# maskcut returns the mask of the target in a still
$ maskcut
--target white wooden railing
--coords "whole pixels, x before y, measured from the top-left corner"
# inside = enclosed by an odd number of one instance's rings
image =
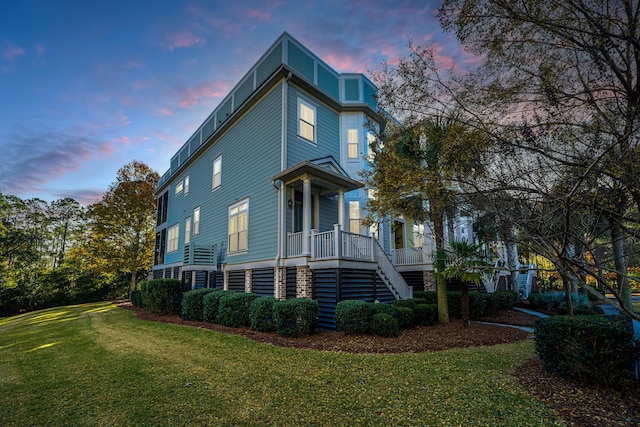
[[[312,254],[311,252],[312,259],[329,259],[335,257],[336,249],[336,234],[334,231],[330,231],[319,233],[312,231],[311,240],[312,238],[311,246]]]
[[[377,240],[372,238],[375,259],[382,274],[381,275],[389,289],[401,299],[408,299],[413,298],[413,288],[409,286],[399,272],[395,268],[393,264]]]
[[[432,260],[426,259],[428,258],[427,254],[422,250],[424,249],[417,247],[419,248],[407,248],[397,249],[392,251],[392,260],[394,265],[401,265],[424,264],[428,263]]]
[[[303,251],[303,232],[298,232],[296,233],[289,233],[287,237],[287,256],[290,257],[302,255]]]
[[[373,241],[376,240],[369,236],[346,232],[341,232],[342,250],[342,258],[347,259],[366,261],[375,261],[372,255],[373,247]]]

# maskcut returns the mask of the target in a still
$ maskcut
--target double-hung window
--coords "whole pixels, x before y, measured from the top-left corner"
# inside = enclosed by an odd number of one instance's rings
[[[175,195],[177,195],[183,191],[183,180],[181,180],[176,184],[175,189]]]
[[[187,195],[189,192],[189,186],[190,176],[188,175],[186,175],[184,179],[184,195]]]
[[[228,247],[229,253],[245,252],[248,248],[248,217],[249,201],[245,200],[229,207],[229,238]]]
[[[172,252],[177,251],[178,247],[179,229],[179,224],[175,224],[169,228],[168,232],[167,251],[168,253]]]
[[[352,233],[360,233],[360,227],[361,223],[360,214],[360,205],[359,201],[349,201],[349,231]]]
[[[358,128],[349,128],[347,133],[348,141],[348,159],[358,159],[359,155],[358,132]]]
[[[199,234],[200,216],[200,207],[196,207],[193,212],[193,235],[196,236]]]
[[[218,155],[213,161],[213,178],[212,189],[217,189],[221,184],[221,165],[222,159],[221,155]]]
[[[190,216],[185,219],[185,244],[186,244],[190,243],[191,229],[191,216]]]
[[[313,105],[299,98],[298,99],[298,135],[308,141],[316,144],[316,122],[317,110]]]

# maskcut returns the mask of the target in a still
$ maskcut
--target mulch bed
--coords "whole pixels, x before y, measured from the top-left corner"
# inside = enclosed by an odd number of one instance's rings
[[[339,332],[321,331],[306,337],[288,338],[275,333],[263,333],[244,328],[232,328],[204,322],[183,321],[178,315],[156,315],[125,303],[123,307],[134,311],[139,319],[185,325],[241,335],[253,340],[277,346],[352,353],[392,353],[442,351],[447,349],[509,343],[531,338],[531,334],[515,328],[472,322],[468,329],[464,329],[460,320],[454,319],[448,324],[414,328],[402,331],[399,337],[387,338],[368,335],[350,335]],[[534,358],[517,368],[513,375],[534,396],[550,407],[571,427],[640,426],[640,383],[630,381],[619,385],[614,389],[604,389],[558,378],[543,369],[538,359]],[[497,315],[480,319],[486,322],[532,327],[537,317],[514,310],[508,310]]]

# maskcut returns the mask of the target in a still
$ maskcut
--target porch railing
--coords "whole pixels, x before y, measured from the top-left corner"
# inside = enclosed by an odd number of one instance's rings
[[[392,250],[392,260],[394,265],[401,265],[424,264],[431,262],[428,255],[424,252],[422,248],[404,248],[400,249]]]
[[[386,283],[390,290],[399,296],[400,299],[408,299],[413,298],[413,288],[409,286],[399,272],[395,268],[393,264],[379,243],[376,239],[372,239],[374,243],[373,248],[376,260],[379,268]]]
[[[289,233],[287,237],[287,256],[290,257],[302,255],[303,251],[303,232],[299,232],[295,233]]]

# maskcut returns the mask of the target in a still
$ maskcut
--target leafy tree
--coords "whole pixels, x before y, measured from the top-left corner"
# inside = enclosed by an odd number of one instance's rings
[[[432,221],[437,253],[435,263],[436,270],[440,272],[444,269],[444,222],[447,212],[455,211],[457,196],[455,179],[458,174],[480,173],[482,167],[477,158],[469,153],[460,154],[460,148],[465,145],[475,148],[483,142],[456,120],[442,117],[419,119],[409,118],[405,120],[406,126],[389,124],[384,133],[380,135],[379,142],[373,142],[370,148],[372,155],[372,169],[364,172],[363,176],[366,186],[374,190],[375,194],[368,202],[369,221],[374,222],[379,216],[405,214],[420,222]],[[436,275],[438,300],[439,322],[444,323],[449,321],[446,288],[446,281],[442,275]],[[384,104],[387,91],[396,92],[383,85],[380,99]]]
[[[439,273],[445,280],[456,279],[460,280],[461,292],[461,313],[464,328],[468,328],[470,323],[469,283],[480,285],[484,273],[490,269],[482,259],[479,246],[463,240],[453,240],[448,243],[446,251],[447,257],[447,266]]]
[[[101,201],[91,206],[89,212],[92,242],[93,242],[94,258],[102,258],[114,269],[128,272],[131,278],[130,283],[131,291],[136,289],[138,270],[147,268],[152,262],[154,238],[155,234],[155,201],[154,192],[159,179],[159,175],[142,162],[134,161],[119,169],[116,180],[104,195]]]
[[[512,201],[525,207],[513,219],[520,233],[548,253],[566,282],[577,282],[609,304],[607,299],[584,282],[584,274],[595,274],[598,269],[612,269],[617,282],[608,286],[619,302],[612,304],[633,317],[630,302],[628,259],[637,253],[635,236],[640,222],[640,150],[638,144],[640,113],[640,31],[640,5],[634,0],[568,0],[563,2],[490,0],[445,0],[440,10],[440,19],[445,29],[454,32],[466,49],[480,58],[479,65],[447,86],[451,91],[446,101],[475,118],[474,126],[490,134],[500,148],[493,161],[496,181],[481,188],[487,196],[504,191]],[[595,253],[601,245],[609,246],[612,260],[592,266],[585,265],[585,253]],[[545,218],[554,222],[543,228],[530,214],[542,212]],[[577,219],[581,216],[589,219],[586,229]],[[606,239],[602,232],[601,224],[606,224]]]

